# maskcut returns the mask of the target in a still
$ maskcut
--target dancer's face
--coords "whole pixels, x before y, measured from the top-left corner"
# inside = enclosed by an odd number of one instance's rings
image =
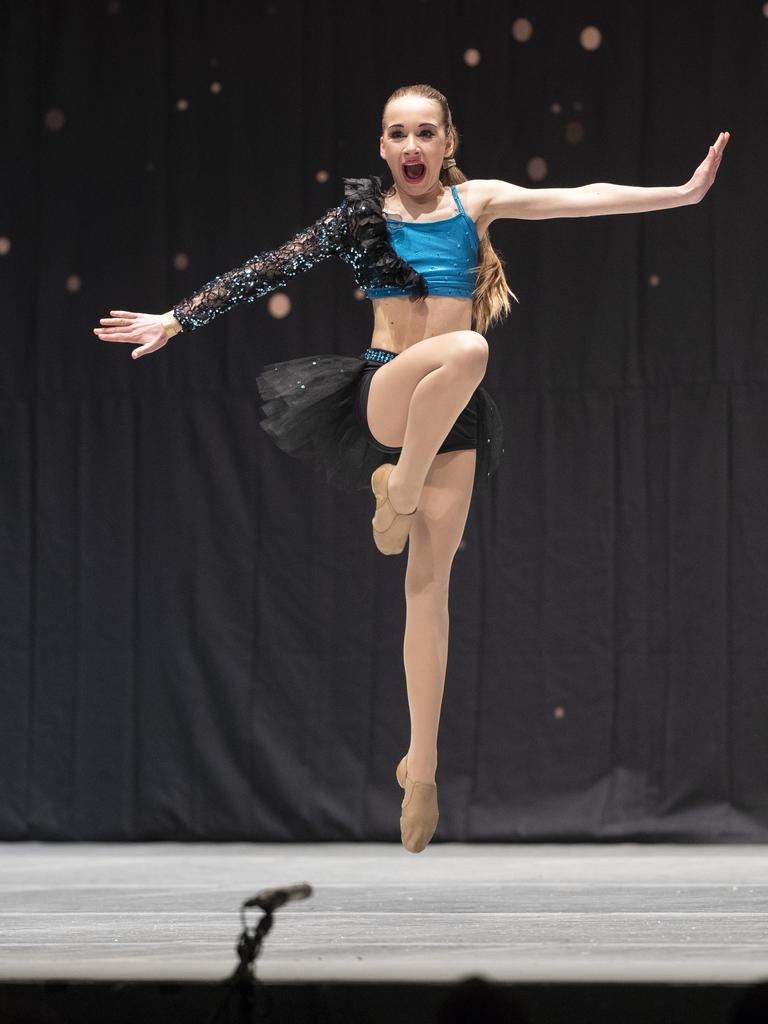
[[[439,189],[439,178],[444,157],[452,155],[453,138],[447,138],[441,123],[441,108],[436,101],[410,94],[389,103],[384,112],[384,130],[380,140],[380,155],[387,162],[398,191],[414,196],[425,196]],[[406,174],[405,165],[415,161],[423,165],[420,178],[410,179]]]

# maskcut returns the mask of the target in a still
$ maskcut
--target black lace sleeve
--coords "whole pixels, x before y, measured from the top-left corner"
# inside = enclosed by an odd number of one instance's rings
[[[416,301],[428,295],[428,284],[425,278],[397,255],[390,242],[383,212],[381,178],[375,174],[360,178],[343,178],[345,198],[348,204],[350,231],[365,259],[356,268],[362,286],[393,286],[404,289],[410,301]]]
[[[348,236],[347,201],[329,210],[311,226],[299,232],[276,249],[256,254],[237,267],[213,278],[192,295],[173,306],[173,314],[184,332],[203,326],[241,302],[250,302],[284,285],[291,277],[308,270],[321,261],[333,255],[347,256],[348,250]]]

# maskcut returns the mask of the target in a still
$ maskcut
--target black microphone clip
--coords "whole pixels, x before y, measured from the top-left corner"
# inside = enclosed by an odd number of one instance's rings
[[[272,913],[287,902],[294,901],[307,898],[312,895],[312,887],[307,883],[292,885],[279,888],[262,890],[253,897],[243,902],[242,909],[258,907],[267,913]]]

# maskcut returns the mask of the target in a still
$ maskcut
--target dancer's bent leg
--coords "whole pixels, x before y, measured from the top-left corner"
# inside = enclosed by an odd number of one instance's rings
[[[425,782],[434,782],[437,762],[437,738],[446,671],[449,628],[448,598],[451,566],[463,534],[471,501],[476,455],[474,449],[437,454],[427,476],[409,539],[405,591],[407,612],[404,645],[404,657],[411,724],[411,735],[407,766],[411,778]]]
[[[418,505],[426,477],[437,451],[484,375],[488,359],[488,344],[483,336],[473,331],[456,331],[416,343],[376,371],[371,382],[368,401],[368,420],[371,431],[381,443],[402,448],[397,464],[389,479],[388,488],[393,507],[399,512],[408,512]]]

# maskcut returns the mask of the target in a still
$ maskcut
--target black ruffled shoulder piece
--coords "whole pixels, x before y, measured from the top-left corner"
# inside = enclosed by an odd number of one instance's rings
[[[375,175],[359,178],[343,178],[345,198],[349,208],[352,234],[365,252],[370,262],[371,269],[382,286],[394,286],[407,291],[409,299],[413,301],[428,295],[429,291],[426,279],[399,256],[392,248],[382,207],[382,195],[381,178]]]

